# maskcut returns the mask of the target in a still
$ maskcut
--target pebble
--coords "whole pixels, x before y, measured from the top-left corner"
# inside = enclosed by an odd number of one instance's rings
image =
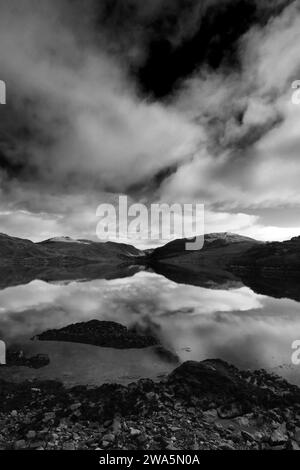
[[[284,444],[288,442],[288,436],[285,434],[279,429],[275,429],[271,435],[270,438],[270,442],[271,446],[276,446]]]
[[[103,441],[114,442],[115,440],[115,435],[111,433],[109,434],[107,434],[102,437]]]
[[[16,441],[14,446],[16,450],[24,449],[26,447],[26,443],[25,440],[20,440]]]
[[[71,442],[66,442],[68,443],[64,443],[63,446],[63,450],[72,451],[72,450],[76,450],[76,449],[75,445]]]
[[[141,431],[137,429],[133,428],[130,428],[130,435],[133,437],[139,436],[141,433]]]
[[[81,404],[79,403],[74,403],[76,404],[73,404],[70,406],[70,410],[73,411],[74,411],[78,410],[81,406]]]

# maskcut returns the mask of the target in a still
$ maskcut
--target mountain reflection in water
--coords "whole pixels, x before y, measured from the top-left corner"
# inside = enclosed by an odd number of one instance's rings
[[[30,347],[29,339],[45,330],[61,328],[73,323],[87,321],[93,319],[113,321],[157,337],[166,348],[176,353],[181,360],[202,360],[208,358],[221,358],[242,368],[267,368],[283,375],[295,383],[300,383],[300,370],[291,364],[292,342],[300,337],[300,304],[294,300],[285,298],[281,299],[256,293],[237,279],[223,277],[219,274],[204,287],[179,283],[180,279],[171,273],[167,277],[151,272],[142,271],[128,277],[120,277],[113,279],[96,279],[84,282],[55,282],[49,283],[39,280],[32,281],[27,284],[8,287],[0,291],[0,328],[1,338],[9,345]],[[161,368],[152,358],[154,368],[161,373],[169,371],[170,365]],[[135,370],[135,376],[142,375],[145,368],[145,359],[141,360],[141,368]],[[102,370],[92,367],[91,374],[100,374]],[[88,355],[97,348],[89,346]],[[39,348],[39,342],[34,344],[35,353]],[[137,267],[131,268],[132,272],[141,270]],[[41,341],[40,349],[44,351],[45,347]],[[133,359],[138,363],[140,359],[138,355]],[[115,364],[120,364],[117,354]],[[153,376],[147,369],[146,376]],[[80,363],[85,362],[81,355]],[[187,277],[186,282],[192,280]]]

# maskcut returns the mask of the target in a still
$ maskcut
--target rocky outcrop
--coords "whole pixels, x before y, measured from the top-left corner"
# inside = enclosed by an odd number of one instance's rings
[[[143,348],[159,344],[158,341],[153,337],[146,335],[142,335],[128,329],[124,326],[114,322],[105,321],[91,320],[92,321],[73,324],[57,330],[50,330],[36,336],[35,339],[43,341],[59,341],[79,343],[112,348],[123,349]]]
[[[16,366],[18,367],[22,366],[23,367],[27,367],[37,369],[47,366],[50,362],[49,356],[44,354],[40,354],[31,357],[27,357],[22,350],[8,350],[6,356],[6,366],[2,367],[12,367]]]
[[[156,384],[150,380],[141,380],[126,387],[119,385],[107,385],[93,389],[78,387],[69,390],[55,382],[12,384],[4,382],[0,383],[0,418],[2,425],[0,440],[0,448],[5,449],[106,449],[196,450],[207,449],[299,449],[300,439],[300,389],[275,376],[262,371],[242,371],[219,360],[199,362],[188,362],[180,366],[162,382]]]

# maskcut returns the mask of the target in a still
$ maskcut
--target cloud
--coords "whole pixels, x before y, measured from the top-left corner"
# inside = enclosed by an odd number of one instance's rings
[[[49,2],[37,2],[31,0],[25,7],[14,1],[3,5],[0,24],[1,69],[5,76],[8,88],[8,102],[12,104],[8,111],[15,119],[5,119],[1,127],[2,141],[7,141],[4,147],[7,171],[17,169],[18,177],[36,180],[59,189],[66,186],[78,188],[82,186],[114,189],[121,191],[189,155],[198,132],[194,125],[172,110],[157,103],[152,103],[139,99],[117,59],[108,56],[104,50],[94,49],[87,41],[87,45],[68,28],[57,9],[52,9]],[[6,136],[14,137],[13,144],[10,139]]]
[[[175,174],[168,178],[162,191],[162,197],[203,200],[209,205],[228,210],[235,208],[273,207],[277,205],[296,205],[300,203],[298,184],[300,169],[298,154],[300,146],[299,130],[300,120],[300,107],[292,104],[292,81],[300,74],[300,63],[298,51],[300,24],[300,11],[296,3],[284,11],[280,17],[274,19],[264,28],[252,28],[240,43],[240,52],[243,67],[241,73],[237,72],[226,74],[199,73],[186,83],[185,87],[178,98],[178,105],[181,111],[186,111],[195,122],[199,122],[209,137],[204,148],[200,149],[193,159],[180,166]]]
[[[96,224],[95,213],[98,204],[113,199],[118,193],[127,193],[138,202],[197,202],[206,204],[209,230],[249,231],[264,238],[269,229],[255,214],[255,209],[300,204],[298,185],[300,169],[298,161],[300,108],[291,103],[291,82],[300,77],[299,45],[300,17],[298,2],[242,0],[204,1],[188,0],[141,2],[137,0],[108,2],[56,0],[29,0],[25,3],[0,1],[1,13],[0,24],[1,78],[7,82],[7,105],[0,107],[0,230],[37,240],[55,235],[66,235],[93,238]]]

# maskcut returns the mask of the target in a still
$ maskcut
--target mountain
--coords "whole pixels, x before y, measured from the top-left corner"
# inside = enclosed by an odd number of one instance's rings
[[[203,287],[221,289],[234,288],[246,285],[258,293],[275,297],[287,297],[300,301],[299,283],[300,279],[300,236],[284,242],[261,242],[250,238],[226,232],[205,234],[203,249],[195,251],[186,250],[186,243],[192,241],[187,239],[176,240],[156,249],[142,251],[130,245],[108,242],[104,243],[87,240],[75,240],[68,237],[57,237],[37,243],[31,241],[0,234],[0,288],[27,283],[37,278],[49,282],[96,279],[112,279],[129,276],[144,269],[148,269],[164,276],[177,283],[189,284]]]
[[[300,236],[284,242],[262,242],[249,238],[229,233],[205,235],[203,249],[196,251],[186,251],[186,239],[172,241],[166,245],[155,250],[147,255],[147,262],[151,269],[175,282],[211,288],[230,288],[245,285],[257,293],[278,298],[285,297],[300,301],[299,283],[300,279]]]
[[[0,233],[0,263],[4,265],[7,260],[10,263],[16,260],[33,259],[37,259],[44,256],[43,251],[38,245],[29,240],[13,237]]]
[[[38,243],[9,236],[4,234],[0,234],[0,265],[5,266],[18,265],[31,267],[38,266],[58,265],[63,266],[74,266],[83,265],[91,263],[111,263],[120,264],[126,261],[142,256],[143,252],[129,245],[110,242],[104,243],[85,240],[74,240],[68,237],[60,237],[51,239]]]
[[[290,240],[281,242],[276,242],[266,243],[261,246],[254,246],[248,251],[241,256],[235,259],[230,268],[240,268],[250,270],[265,272],[287,271],[291,273],[293,272],[300,272],[300,237],[295,237]]]
[[[186,244],[192,241],[187,239],[175,240],[153,251],[149,256],[150,262],[156,262],[188,268],[189,270],[212,267],[217,268],[224,268],[237,257],[246,252],[252,248],[261,246],[263,243],[253,239],[235,234],[226,232],[224,233],[214,233],[205,235],[203,249],[194,251],[186,249]]]

